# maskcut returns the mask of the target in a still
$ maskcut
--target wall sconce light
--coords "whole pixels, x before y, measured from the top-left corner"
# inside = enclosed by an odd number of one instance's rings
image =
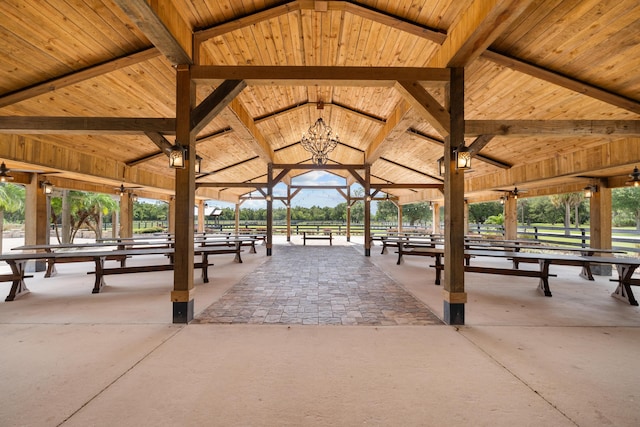
[[[133,202],[137,202],[138,200],[138,195],[134,193],[131,196]]]
[[[504,205],[506,202],[507,198],[505,196],[501,196],[499,200],[501,205]]]
[[[367,195],[365,199],[366,199],[367,202],[371,202],[372,198],[371,195]]]
[[[444,156],[437,160],[438,170],[438,172],[440,176],[444,176],[445,174],[445,165]]]
[[[201,171],[202,157],[196,154],[195,159],[195,173],[199,174]]]
[[[429,210],[433,211],[433,203],[431,200],[429,203]]]
[[[176,169],[184,169],[185,167],[187,155],[187,149],[181,145],[177,142],[171,149],[169,155],[169,167]]]
[[[14,179],[9,173],[10,171],[6,166],[4,162],[2,162],[0,166],[0,182],[5,183]]]
[[[268,202],[272,201],[272,196],[268,194],[265,196],[265,200]]]
[[[590,185],[584,188],[584,197],[586,198],[590,198],[594,195],[592,194],[595,193],[598,191],[598,187],[595,185]]]
[[[41,182],[41,187],[44,195],[49,195],[53,193],[53,189],[54,187],[52,183],[47,180]]]
[[[640,172],[637,166],[635,166],[633,172],[628,176],[632,179],[624,184],[635,186],[633,187],[640,187]],[[1,175],[1,171],[0,169],[0,173]],[[3,165],[1,166],[4,166],[4,162]]]
[[[456,151],[455,149],[455,154],[456,168],[459,170],[469,170],[471,167],[471,154],[465,146],[460,146]]]

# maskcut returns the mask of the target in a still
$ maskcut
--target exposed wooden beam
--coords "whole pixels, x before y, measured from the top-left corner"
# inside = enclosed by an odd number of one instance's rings
[[[538,135],[598,136],[598,137],[609,136],[615,137],[632,136],[640,136],[640,120],[515,120],[465,120],[465,136],[493,135],[515,137]]]
[[[439,184],[415,183],[406,183],[384,184],[375,184],[374,183],[370,184],[371,188],[379,190],[390,189],[442,189],[444,184],[438,183]]]
[[[473,157],[477,154],[493,139],[495,135],[480,135],[468,146],[468,150]]]
[[[161,6],[156,0],[150,3],[145,0],[113,0],[132,21],[171,63],[175,65],[184,64],[192,64],[192,34],[191,29],[183,19],[173,3],[174,2],[162,2]]]
[[[267,183],[236,182],[199,182],[195,184],[197,188],[211,187],[216,188],[220,188],[224,187],[229,188],[258,188],[267,187]]]
[[[16,91],[6,94],[0,97],[0,108],[4,107],[47,93],[114,71],[142,62],[158,57],[161,53],[155,48],[150,48],[142,51],[121,57],[75,72],[59,77]]]
[[[633,165],[640,163],[640,137],[634,137],[617,139],[609,143],[538,161],[515,166],[507,170],[470,178],[465,181],[465,192],[485,191],[489,189],[509,187],[515,184],[519,186],[534,182],[548,180],[556,180],[560,177],[573,177],[598,174],[598,171],[623,167],[629,167],[629,171]]]
[[[441,182],[444,180],[440,177],[435,176],[410,167],[391,160],[383,157],[379,158],[384,161],[394,165],[410,171],[428,178]]]
[[[310,84],[321,86],[353,86],[364,87],[385,86],[390,87],[394,85],[397,80],[425,82],[448,82],[449,74],[446,69],[438,68],[403,67],[363,67],[341,66],[205,66],[193,65],[192,70],[192,78],[196,81],[245,80],[248,85],[261,85],[306,86]]]
[[[400,100],[391,114],[387,119],[385,124],[375,137],[369,146],[366,151],[365,158],[367,163],[372,164],[381,157],[391,144],[404,134],[411,124],[414,119],[410,113],[411,106],[406,100]]]
[[[144,162],[154,159],[163,155],[167,155],[171,149],[173,145],[169,141],[165,139],[163,135],[157,132],[144,132],[158,147],[160,151],[155,152],[128,162],[126,164],[131,167],[135,166]]]
[[[399,80],[395,85],[396,90],[398,90],[405,100],[409,102],[417,112],[435,128],[443,137],[449,134],[450,130],[450,121],[448,111],[434,98],[428,92],[418,81],[405,81]]]
[[[200,179],[229,169],[234,168],[243,164],[256,160],[260,158],[259,156],[255,156],[248,159],[244,160],[238,162],[213,171],[204,173],[198,176],[197,179]]]
[[[129,118],[105,117],[28,116],[0,116],[0,134],[129,134],[143,134],[147,132],[157,132],[165,134],[175,134],[176,119],[172,118]]]
[[[227,120],[230,125],[239,136],[243,140],[253,147],[256,154],[260,157],[267,163],[272,163],[275,157],[275,153],[255,124],[251,116],[244,106],[236,99],[232,100],[227,108],[220,112],[220,116]]]
[[[410,22],[402,18],[376,10],[368,8],[363,5],[359,5],[348,2],[330,2],[330,4],[337,3],[343,3],[344,10],[364,18],[399,30],[413,35],[427,39],[439,44],[442,44],[446,38],[445,34],[436,30]]]
[[[497,64],[548,82],[607,103],[614,106],[628,110],[640,115],[640,102],[615,94],[594,86],[543,68],[487,49],[481,56]]]
[[[291,185],[290,188],[295,189],[302,189],[323,190],[330,190],[347,189],[347,186],[329,185]]]
[[[245,81],[233,80],[226,80],[219,86],[192,111],[191,122],[192,132],[197,134],[233,100],[246,86]]]
[[[476,159],[500,168],[507,169],[511,167],[512,165],[478,153],[475,153],[474,157]],[[414,129],[409,129],[407,132],[431,143],[439,146],[444,148],[444,141],[439,140]]]
[[[464,67],[468,65],[478,57],[529,5],[532,0],[473,0],[453,27],[448,30],[447,38],[429,61],[429,66],[438,67]]]

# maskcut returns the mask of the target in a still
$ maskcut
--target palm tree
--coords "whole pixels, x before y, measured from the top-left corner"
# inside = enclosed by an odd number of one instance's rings
[[[22,186],[11,184],[0,185],[0,253],[2,253],[2,241],[4,225],[4,212],[16,212],[23,208],[24,204],[24,197],[25,191]]]
[[[105,194],[75,191],[68,191],[62,196],[67,198],[68,214],[63,209],[63,200],[59,197],[52,198],[51,203],[51,220],[54,225],[57,237],[59,242],[72,242],[80,228],[85,225],[95,232],[96,238],[101,238],[102,234],[102,219],[108,212],[116,210],[119,205],[111,196]],[[70,225],[69,236],[61,235],[57,225],[59,221],[69,220]],[[68,215],[68,218],[62,218],[62,215]]]

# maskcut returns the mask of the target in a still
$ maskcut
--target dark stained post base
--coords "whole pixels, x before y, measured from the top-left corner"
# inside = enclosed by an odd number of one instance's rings
[[[444,322],[449,325],[465,325],[465,303],[449,303],[448,301],[444,301]]]
[[[370,257],[371,253],[371,249],[365,249],[365,255],[366,257]]]
[[[603,276],[612,276],[612,267],[611,265],[601,264],[595,264],[590,266],[592,274],[594,275]]]
[[[266,256],[271,256],[272,254],[272,248],[267,248],[266,251]]]
[[[184,323],[184,324],[188,323],[194,319],[194,301],[193,299],[187,302],[173,302],[173,324]]]

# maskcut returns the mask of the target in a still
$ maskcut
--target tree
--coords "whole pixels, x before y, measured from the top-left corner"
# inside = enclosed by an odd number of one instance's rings
[[[377,208],[375,219],[378,221],[396,221],[398,214],[398,209],[396,205],[392,202],[388,200],[378,201]]]
[[[4,216],[5,212],[16,212],[24,208],[25,191],[22,186],[12,184],[8,184],[0,185],[0,253],[2,253],[2,239],[4,227]]]
[[[403,206],[403,217],[409,220],[411,227],[418,221],[426,222],[431,219],[433,215],[432,211],[429,207],[429,203],[411,203]]]
[[[570,235],[570,225],[571,209],[581,204],[584,198],[583,193],[563,193],[565,194],[554,195],[550,196],[550,200],[553,205],[557,207],[564,206],[565,208],[565,220],[564,218],[565,235]],[[577,228],[579,225],[579,219],[577,216],[577,210],[576,214],[575,223]]]
[[[470,222],[477,223],[485,223],[489,217],[499,215],[503,213],[503,206],[498,202],[486,202],[482,203],[474,203],[469,205],[469,218]]]
[[[635,220],[637,230],[640,230],[640,188],[633,187],[617,188],[613,191],[612,204],[613,211],[619,214],[624,213],[630,214]]]
[[[62,219],[63,210],[61,197],[51,197],[51,221],[54,225],[58,242],[73,242],[78,230],[84,225],[95,232],[96,238],[102,237],[102,217],[108,213],[117,209],[119,205],[111,196],[104,194],[75,191],[68,191],[69,203],[70,236],[61,235],[58,224]]]

